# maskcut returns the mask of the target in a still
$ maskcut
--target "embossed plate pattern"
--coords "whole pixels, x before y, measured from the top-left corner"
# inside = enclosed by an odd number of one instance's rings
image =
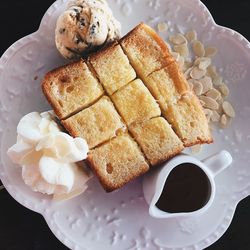
[[[26,207],[43,215],[49,226],[58,239],[71,249],[188,249],[202,249],[216,241],[227,229],[232,219],[237,203],[250,193],[250,152],[249,148],[250,134],[248,127],[250,120],[249,86],[250,74],[247,70],[250,65],[250,44],[244,37],[232,30],[216,25],[212,17],[204,5],[197,0],[109,0],[115,15],[123,25],[124,34],[139,22],[144,21],[154,27],[160,22],[167,22],[169,27],[168,31],[161,34],[165,39],[168,34],[180,31],[184,32],[193,28],[198,32],[199,39],[206,44],[216,46],[220,52],[214,61],[223,77],[227,81],[231,91],[230,99],[236,110],[236,117],[228,128],[224,130],[218,129],[213,130],[215,141],[214,145],[205,146],[198,157],[203,158],[222,149],[228,150],[233,156],[234,162],[228,169],[216,178],[216,185],[217,191],[214,203],[207,213],[194,219],[164,220],[152,219],[148,214],[148,209],[142,193],[141,179],[136,180],[118,191],[108,194],[103,191],[96,179],[92,179],[89,184],[89,188],[85,194],[69,201],[57,203],[51,201],[49,197],[31,191],[22,181],[20,168],[13,165],[6,156],[6,149],[16,141],[16,126],[20,118],[28,112],[49,110],[49,107],[40,89],[40,81],[45,73],[53,68],[66,62],[61,57],[56,50],[54,43],[54,30],[57,17],[65,8],[67,0],[57,0],[46,13],[37,32],[26,37],[13,44],[0,59],[0,113],[1,117],[0,130],[1,152],[0,177],[9,193],[20,203]]]

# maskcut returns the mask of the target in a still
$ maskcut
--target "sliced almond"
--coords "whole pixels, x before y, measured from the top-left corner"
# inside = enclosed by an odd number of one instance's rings
[[[199,99],[203,101],[205,104],[204,103],[204,108],[207,108],[213,110],[217,110],[219,108],[219,104],[213,99],[209,97],[205,96],[200,96]]]
[[[193,83],[189,82],[188,82],[190,90],[193,90]]]
[[[200,96],[201,95],[203,91],[203,87],[201,83],[198,81],[197,81],[193,83],[193,90],[197,96]]]
[[[174,47],[174,51],[179,53],[179,54],[185,58],[189,56],[189,50],[187,44],[182,44],[178,45],[175,45]]]
[[[214,110],[212,111],[211,120],[214,122],[219,122],[220,120],[220,116],[218,112]]]
[[[185,78],[188,79],[190,78],[190,73],[192,70],[192,68],[188,68],[184,73]]]
[[[222,77],[217,75],[217,76],[213,78],[213,84],[216,86],[218,86],[222,84]]]
[[[202,78],[204,75],[205,77],[206,71],[201,69],[200,70],[197,66],[193,68],[190,73],[191,78],[196,79],[197,79],[197,80]]]
[[[180,56],[180,54],[176,52],[172,51],[171,54],[175,59],[177,62]]]
[[[194,42],[193,40],[192,47],[194,52],[196,56],[201,57],[203,57],[205,55],[205,51],[204,46],[200,41],[196,40]]]
[[[227,123],[228,123],[228,119],[226,115],[224,113],[220,118],[220,125],[221,123],[222,127],[226,127]]]
[[[186,39],[190,42],[194,40],[197,40],[197,35],[196,31],[192,30],[190,31],[188,31],[185,35]]]
[[[203,94],[205,93],[211,89],[212,89],[213,85],[211,78],[207,76],[205,76],[199,80],[202,85],[203,89],[202,94]]]
[[[191,149],[192,153],[195,154],[199,153],[202,149],[202,145],[200,144],[198,144],[191,147]]]
[[[185,71],[190,68],[191,68],[193,63],[189,61],[185,60],[183,67],[184,72]]]
[[[160,22],[157,26],[159,32],[162,32],[167,31],[168,27],[167,23],[163,22],[161,24]]]
[[[187,44],[187,41],[185,37],[180,33],[177,34],[169,37],[170,42],[174,44],[175,45]]]
[[[203,100],[199,99],[201,106],[204,107],[205,106],[205,102]]]
[[[222,105],[223,110],[227,116],[228,115],[229,117],[233,117],[231,118],[235,117],[235,113],[234,109],[230,103],[226,101],[224,101]]]
[[[218,76],[218,74],[216,70],[216,67],[212,65],[209,65],[207,68],[207,75],[211,77],[213,79]]]
[[[214,57],[217,53],[217,49],[214,47],[209,47],[205,48],[205,56],[208,57]]]
[[[222,94],[222,95],[227,96],[229,95],[229,89],[223,82],[220,86],[219,84],[219,89]]]
[[[212,98],[212,99],[217,100],[221,97],[221,94],[217,89],[213,88],[209,90],[208,90],[206,94],[205,95]]]
[[[196,65],[201,69],[205,69],[203,70],[207,69],[207,68],[211,63],[211,59],[207,57],[199,57],[195,60],[194,64]]]
[[[204,112],[208,121],[210,121],[211,117],[212,117],[213,111],[209,109],[204,108]]]

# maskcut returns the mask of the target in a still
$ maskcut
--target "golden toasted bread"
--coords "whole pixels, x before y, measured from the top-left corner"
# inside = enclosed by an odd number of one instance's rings
[[[135,124],[130,127],[130,130],[136,140],[142,149],[146,157],[149,161],[152,166],[156,165],[168,159],[181,152],[184,148],[182,142],[174,132],[171,127],[165,119],[161,117],[157,117],[147,121],[140,124]]]
[[[123,134],[116,137],[110,141],[90,151],[88,155],[88,161],[96,174],[105,190],[110,192],[121,187],[125,184],[137,177],[143,174],[149,170],[149,166],[145,160],[143,155],[135,141],[127,134]]]
[[[88,155],[88,162],[107,192],[119,188],[133,179],[147,172],[151,166],[155,166],[181,152],[184,146],[189,146],[202,143],[211,143],[212,139],[207,121],[202,107],[199,100],[191,90],[177,63],[171,55],[165,42],[157,35],[155,31],[145,24],[140,24],[126,35],[119,43],[115,43],[92,55],[87,60],[87,64],[81,60],[50,72],[46,75],[42,86],[45,95],[64,126],[71,135],[75,137],[79,136],[86,139],[91,150]]]
[[[86,64],[82,59],[80,61],[64,66],[58,68],[46,74],[46,75],[42,83],[42,88],[45,95],[47,99],[53,108],[55,112],[59,119],[64,119],[74,113],[79,111],[95,102],[99,98],[103,95],[103,89],[101,85],[88,68]]]
[[[63,125],[70,134],[75,137],[80,137],[85,138],[88,144],[91,149],[104,142],[107,141],[116,136],[116,133],[120,130],[124,130],[125,126],[121,120],[119,115],[115,109],[113,104],[110,99],[106,96],[104,96],[96,103],[90,107],[83,110],[67,119],[62,121]]]
[[[139,77],[143,79],[143,76],[146,76],[157,70],[158,70],[172,63],[174,60],[166,44],[159,36],[155,31],[145,24],[142,23],[137,26],[124,37],[119,41],[122,47],[128,57],[131,64],[134,68]]]
[[[136,74],[134,70],[131,66],[127,57],[124,53],[119,44],[114,44],[90,56],[89,60],[102,84],[109,95],[111,95],[125,85],[136,78]]]
[[[129,127],[132,123],[139,123],[154,117],[160,116],[161,112],[159,106],[149,91],[145,86],[140,79],[137,79],[132,82],[121,89],[114,94],[113,94],[111,98],[115,105],[117,109],[125,121]]]

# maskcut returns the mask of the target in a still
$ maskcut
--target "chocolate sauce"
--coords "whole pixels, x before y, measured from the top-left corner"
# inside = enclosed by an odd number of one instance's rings
[[[207,176],[202,169],[195,165],[190,163],[184,163],[174,168],[170,173],[164,185],[164,188],[160,197],[156,204],[156,205],[160,210],[171,213],[188,212],[192,212],[197,210],[203,207],[207,203],[210,196],[211,189],[209,180]]]

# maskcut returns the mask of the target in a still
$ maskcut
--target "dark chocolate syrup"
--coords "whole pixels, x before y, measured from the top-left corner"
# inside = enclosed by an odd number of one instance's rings
[[[156,205],[160,210],[171,213],[192,212],[197,210],[203,207],[207,203],[210,196],[211,188],[210,183],[207,176],[201,168],[193,164],[189,163],[184,163],[174,168],[170,173],[166,181],[161,195]]]

